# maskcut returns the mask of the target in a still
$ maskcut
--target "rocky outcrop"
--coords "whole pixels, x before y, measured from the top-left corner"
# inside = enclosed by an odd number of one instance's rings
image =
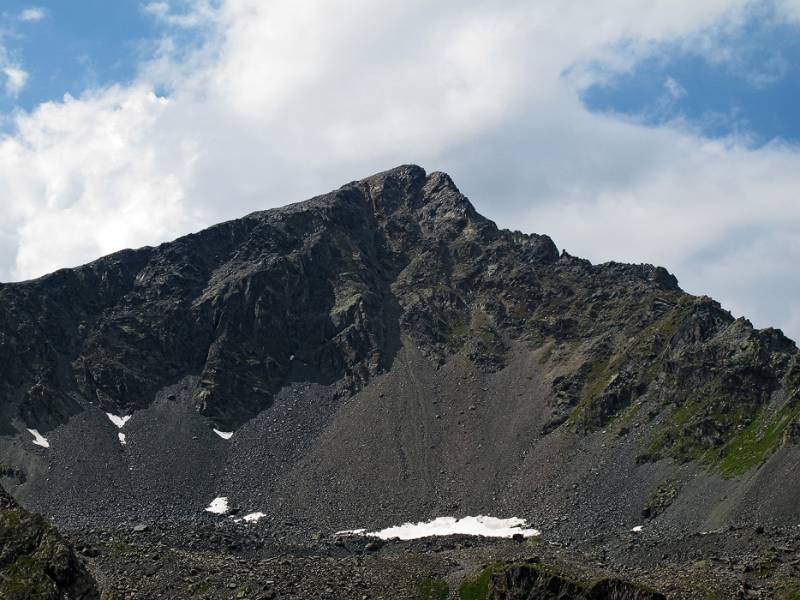
[[[537,560],[497,563],[484,568],[481,572],[464,582],[460,589],[460,598],[468,600],[543,600],[568,598],[578,600],[666,600],[664,595],[634,583],[615,578],[603,577],[588,579],[568,574],[561,569],[541,563]]]
[[[11,600],[60,600],[64,599],[89,600],[100,599],[95,583],[72,549],[56,530],[41,517],[20,508],[4,490],[0,487],[0,598]]]
[[[17,508],[17,505],[13,498],[0,486],[0,509],[10,509]]]
[[[536,563],[525,563],[512,565],[497,569],[491,575],[488,586],[487,600],[542,600],[566,598],[578,600],[665,600],[665,596],[661,593],[650,590],[633,583],[614,578],[602,578],[588,582],[572,578],[553,568]]]

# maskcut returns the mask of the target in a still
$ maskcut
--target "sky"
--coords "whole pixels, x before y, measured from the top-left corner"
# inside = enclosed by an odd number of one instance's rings
[[[561,249],[594,261],[649,262],[667,267],[689,293],[712,295],[736,316],[747,316],[758,327],[776,326],[800,340],[800,109],[800,0],[605,0],[599,4],[573,0],[516,1],[218,0],[52,0],[33,3],[3,0],[0,13],[0,281],[19,281],[88,261],[121,248],[155,244],[224,220],[309,197],[405,162],[448,172],[478,210],[504,227],[550,235]]]

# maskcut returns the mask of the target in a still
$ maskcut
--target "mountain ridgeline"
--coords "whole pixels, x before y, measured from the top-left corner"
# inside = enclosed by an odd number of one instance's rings
[[[558,250],[550,237],[503,230],[477,212],[446,174],[404,165],[295,205],[252,214],[154,248],[122,251],[75,269],[64,269],[35,281],[0,285],[0,448],[4,484],[17,496],[59,521],[87,520],[155,505],[172,516],[198,513],[216,495],[231,495],[237,504],[316,526],[374,526],[447,513],[513,512],[540,523],[568,513],[580,521],[624,526],[645,517],[676,527],[799,516],[793,498],[799,483],[784,480],[800,442],[800,367],[796,345],[776,329],[757,330],[710,299],[683,293],[674,277],[661,267],[612,263],[596,265]],[[103,412],[132,416],[123,446]],[[26,429],[35,429],[50,441],[49,449],[34,446]],[[767,504],[754,499],[765,484],[779,486]],[[234,434],[229,442],[214,435],[211,428]]]

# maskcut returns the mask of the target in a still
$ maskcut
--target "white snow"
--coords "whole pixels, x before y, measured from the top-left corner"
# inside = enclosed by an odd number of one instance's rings
[[[243,516],[245,517],[237,518],[231,517],[235,523],[240,523],[243,521],[247,523],[257,523],[261,519],[267,515],[262,512],[254,512]]]
[[[527,527],[526,520],[519,518],[502,519],[488,516],[475,516],[458,519],[451,517],[440,517],[429,522],[420,522],[416,524],[407,523],[403,525],[387,528],[380,531],[368,533],[367,535],[384,539],[399,538],[403,540],[415,539],[433,536],[442,536],[460,534],[488,537],[511,537],[516,534],[521,534],[525,537],[535,537],[540,535],[541,531]]]
[[[228,504],[228,497],[218,497],[213,500],[205,510],[212,513],[217,514],[223,514],[227,513],[229,509]]]
[[[214,433],[215,433],[220,437],[223,439],[227,440],[231,438],[232,437],[234,432],[226,432],[215,429],[213,429]]]
[[[636,526],[631,529],[632,532],[638,533],[642,532],[643,528],[643,526],[639,525],[640,526]]]
[[[124,427],[127,422],[132,417],[129,415],[125,416],[121,416],[115,415],[111,413],[106,412],[107,417],[111,420],[112,423],[120,429]]]
[[[338,536],[354,536],[363,535],[367,530],[362,528],[363,529],[344,530],[338,531],[333,535]]]
[[[242,520],[249,523],[257,523],[261,519],[267,515],[262,512],[255,512],[244,516]]]
[[[38,431],[39,430],[27,428],[28,431],[33,435],[34,439],[32,442],[34,444],[46,448],[50,447],[48,440],[41,435]]]
[[[126,445],[126,436],[124,433],[120,432],[118,434],[118,438],[120,442],[121,445]]]

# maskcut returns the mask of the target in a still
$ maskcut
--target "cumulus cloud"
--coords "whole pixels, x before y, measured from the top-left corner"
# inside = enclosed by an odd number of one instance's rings
[[[181,181],[188,178],[194,162],[194,150],[187,144],[160,145],[157,122],[168,106],[168,101],[143,88],[113,88],[95,96],[87,96],[79,100],[67,97],[62,102],[44,104],[32,114],[18,118],[18,134],[0,142],[0,195],[6,204],[5,237],[15,237],[17,249],[13,275],[20,278],[83,262],[88,258],[126,247],[159,242],[194,225],[184,199]]]
[[[654,127],[587,111],[577,92],[611,73],[627,70],[668,43],[707,47],[717,34],[742,22],[753,5],[745,0],[681,0],[643,4],[635,0],[612,0],[596,5],[576,1],[429,2],[308,1],[200,0],[180,3],[150,2],[144,10],[174,27],[206,26],[207,42],[187,56],[166,42],[132,85],[91,91],[80,97],[49,103],[17,118],[18,130],[0,141],[0,191],[8,217],[0,226],[0,245],[16,248],[0,266],[0,278],[25,279],[126,246],[159,242],[202,225],[307,197],[361,176],[408,161],[448,171],[482,211],[506,226],[551,234],[559,245],[593,260],[619,259],[663,264],[675,272],[690,291],[712,293],[739,314],[752,315],[758,325],[776,324],[800,335],[800,315],[787,308],[798,291],[788,267],[799,259],[800,213],[791,191],[800,189],[800,155],[795,148],[775,144],[754,150],[737,138],[711,142],[678,122]],[[154,95],[154,89],[166,89],[168,100]]]
[[[32,22],[39,21],[45,18],[48,14],[46,10],[40,7],[29,7],[21,12],[19,17],[21,21]]]

